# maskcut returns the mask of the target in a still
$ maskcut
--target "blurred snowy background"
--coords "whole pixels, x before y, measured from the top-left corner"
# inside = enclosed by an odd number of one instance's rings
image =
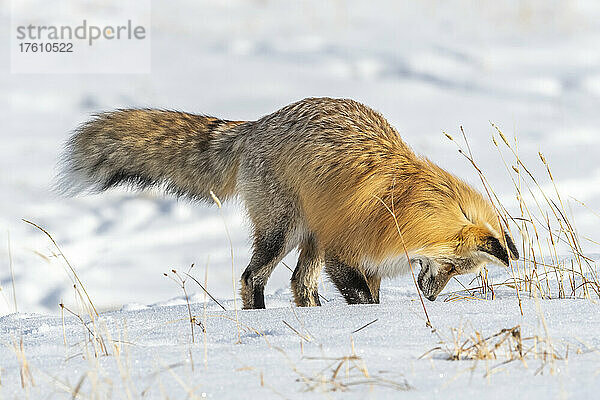
[[[11,74],[8,55],[10,2],[0,1],[0,270],[0,315],[13,312],[9,244],[19,311],[58,313],[58,302],[75,303],[71,282],[48,239],[20,219],[30,219],[49,230],[81,277],[98,308],[113,309],[129,303],[163,303],[180,294],[176,286],[162,275],[173,268],[181,270],[196,262],[198,278],[203,279],[203,269],[208,265],[208,289],[217,297],[232,298],[230,250],[222,221],[216,208],[149,194],[135,194],[117,190],[99,195],[64,199],[51,192],[57,159],[67,135],[93,112],[121,107],[157,107],[184,110],[233,119],[254,119],[307,96],[351,97],[381,111],[416,151],[425,155],[480,188],[475,172],[443,135],[443,130],[456,137],[460,125],[464,126],[477,160],[508,207],[516,207],[510,180],[491,141],[492,120],[510,137],[517,135],[521,157],[532,166],[540,166],[537,153],[543,151],[564,194],[585,202],[587,208],[570,200],[571,210],[586,250],[598,253],[600,236],[600,27],[600,4],[596,1],[541,0],[489,1],[458,0],[401,2],[391,1],[207,1],[152,1],[152,61],[150,74]],[[248,226],[238,205],[226,204],[223,212],[233,240],[236,282],[249,258]],[[280,265],[267,287],[267,293],[287,290],[290,272]],[[88,1],[90,14],[104,2]],[[294,254],[285,263],[294,265]],[[326,295],[334,296],[330,285]]]

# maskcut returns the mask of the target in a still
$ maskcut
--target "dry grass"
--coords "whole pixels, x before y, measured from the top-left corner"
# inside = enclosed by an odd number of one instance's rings
[[[35,382],[30,370],[29,363],[25,353],[23,341],[23,337],[20,337],[19,340],[13,343],[13,350],[19,362],[20,366],[19,373],[21,382],[21,386],[28,394],[29,387],[35,386]]]
[[[558,189],[548,161],[540,151],[537,155],[546,176],[538,177],[519,155],[517,136],[511,142],[497,125],[493,124],[492,142],[500,157],[514,188],[514,195],[518,205],[517,213],[509,211],[502,203],[475,159],[462,126],[460,130],[464,145],[460,145],[451,135],[446,134],[447,138],[457,145],[459,153],[467,159],[477,172],[488,198],[497,210],[500,222],[515,238],[521,237],[520,249],[521,257],[517,262],[511,262],[510,267],[511,279],[496,284],[488,278],[487,269],[478,277],[475,286],[466,287],[462,290],[450,294],[454,296],[466,293],[468,297],[491,299],[495,298],[495,288],[501,286],[514,288],[521,305],[521,294],[543,298],[577,298],[600,299],[600,280],[596,263],[584,254],[579,235],[570,215],[565,198]],[[517,231],[521,235],[513,235]]]
[[[119,398],[133,399],[140,397],[131,374],[131,365],[129,347],[135,345],[128,340],[126,324],[121,327],[118,339],[113,339],[111,331],[96,309],[78,274],[50,233],[40,226],[30,221],[23,220],[45,234],[50,240],[61,258],[68,267],[67,272],[72,282],[78,308],[84,312],[83,314],[66,306],[61,301],[60,306],[63,325],[62,330],[65,349],[65,363],[75,358],[81,358],[87,361],[88,367],[81,375],[75,385],[57,378],[42,370],[36,369],[37,373],[53,383],[55,388],[70,395],[74,399],[78,398],[87,399],[104,399],[113,397],[115,390],[119,391]],[[12,346],[19,361],[22,387],[29,395],[29,388],[35,385],[31,367],[25,355],[24,343],[22,338]],[[77,343],[68,343],[65,328],[64,316],[65,312],[79,322],[85,337]],[[194,340],[193,325],[198,325],[204,330],[202,322],[192,314],[186,287],[186,280],[176,270],[172,270],[172,276],[167,275],[176,282],[183,290],[188,308],[189,321],[192,332],[190,340]],[[181,387],[187,392],[189,398],[197,398],[181,378],[174,373],[173,368],[184,364],[170,365],[166,366],[160,363],[161,367],[156,373],[158,375],[167,371]],[[111,370],[106,370],[105,363],[100,361],[101,358],[111,358],[121,380],[121,386],[111,379]],[[141,392],[142,397],[151,388],[147,388]],[[193,266],[186,273],[186,277],[190,277],[189,272]]]
[[[537,361],[539,365],[535,370],[534,376],[546,370],[553,375],[557,370],[556,361],[567,361],[569,350],[569,345],[557,346],[547,334],[547,330],[543,335],[522,336],[522,329],[520,325],[502,329],[493,334],[485,335],[478,330],[472,327],[467,328],[463,324],[458,328],[450,328],[450,338],[444,338],[439,334],[440,341],[439,345],[431,349],[419,358],[424,358],[439,355],[444,359],[455,361],[467,360],[476,361],[497,361],[497,365],[489,366],[486,362],[486,371],[484,376],[488,377],[497,372],[504,366],[518,360],[525,368],[529,368],[529,363]],[[473,371],[477,366],[476,362],[472,366]]]
[[[475,370],[478,361],[486,361],[486,378],[516,360],[528,369],[531,362],[539,363],[533,374],[539,374],[547,370],[551,374],[557,372],[557,361],[568,361],[569,345],[555,343],[551,338],[540,305],[540,299],[584,298],[594,300],[600,299],[600,282],[596,263],[584,254],[581,242],[563,195],[559,191],[548,161],[540,151],[537,156],[545,173],[544,177],[537,177],[519,155],[517,137],[510,141],[497,125],[492,124],[494,131],[492,141],[512,182],[518,206],[518,212],[511,212],[502,203],[475,159],[464,131],[460,129],[464,145],[460,145],[451,135],[445,134],[447,138],[457,145],[459,153],[466,158],[477,172],[488,198],[498,212],[500,224],[510,232],[516,243],[519,237],[512,232],[520,232],[520,259],[509,266],[510,277],[502,282],[493,282],[486,268],[475,278],[466,285],[456,280],[463,288],[446,294],[445,302],[488,299],[495,300],[497,288],[507,288],[515,291],[520,311],[523,316],[522,295],[535,298],[542,333],[524,336],[520,325],[502,329],[492,334],[485,335],[471,326],[450,328],[450,338],[444,338],[437,329],[432,331],[439,338],[439,345],[426,352],[421,358],[434,356],[449,360],[475,360],[470,369]],[[590,347],[585,349],[577,348],[574,353],[590,352]],[[488,363],[496,361],[491,368]],[[504,156],[507,151],[510,158]],[[576,200],[581,205],[586,205]]]
[[[10,239],[10,234],[11,233],[7,232],[7,244],[9,264],[9,268],[11,277],[13,296],[14,312],[18,314],[18,310],[16,292],[14,274],[13,262],[12,253],[12,249]],[[5,297],[5,300],[8,306],[8,301]],[[0,285],[0,290],[2,290],[1,286]]]
[[[294,371],[299,375],[298,381],[302,383],[304,387],[303,391],[317,391],[322,392],[347,391],[358,386],[366,386],[370,388],[379,387],[385,387],[400,391],[406,391],[412,389],[405,379],[399,380],[389,379],[382,374],[376,374],[370,373],[363,358],[356,354],[354,342],[351,337],[351,350],[349,354],[337,357],[328,357],[324,356],[318,357],[304,356],[302,360],[308,361],[312,364],[317,363],[320,365],[320,369],[315,373],[307,373],[301,372],[297,366],[293,367]]]
[[[59,256],[63,259],[69,270],[68,275],[72,282],[77,295],[82,301],[81,303],[92,320],[99,315],[88,293],[80,279],[76,271],[64,254],[59,246],[50,233],[36,223],[23,219],[23,222],[31,225],[46,235],[53,244],[57,251]]]
[[[222,204],[220,200],[211,189],[210,194],[214,202],[217,206],[219,210],[219,214],[221,218],[225,231],[229,244],[231,263],[232,288],[233,292],[234,308],[235,312],[236,322],[238,333],[238,343],[241,343],[241,337],[238,312],[237,301],[236,276],[235,272],[234,259],[234,254],[233,245],[229,231],[222,212]]]
[[[179,286],[183,291],[187,307],[189,319],[191,334],[191,343],[194,344],[195,340],[194,327],[199,326],[204,333],[205,331],[205,327],[203,323],[192,314],[189,296],[186,288],[187,278],[194,278],[189,274],[194,266],[192,263],[187,272],[184,272],[185,278],[180,275],[175,269],[171,269],[171,274],[165,273],[163,275],[169,278]]]

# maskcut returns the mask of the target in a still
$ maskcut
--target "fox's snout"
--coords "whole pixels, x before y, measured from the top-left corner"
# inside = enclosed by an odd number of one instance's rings
[[[435,301],[438,295],[444,288],[452,275],[444,266],[440,265],[434,261],[429,259],[418,260],[421,264],[421,270],[418,276],[417,283],[424,296],[431,301]]]

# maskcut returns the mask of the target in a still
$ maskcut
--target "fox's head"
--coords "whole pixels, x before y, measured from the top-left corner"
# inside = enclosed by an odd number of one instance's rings
[[[426,208],[428,216],[421,219],[422,238],[424,245],[414,258],[422,266],[418,278],[418,285],[427,299],[433,301],[453,276],[478,272],[487,262],[508,266],[510,259],[515,260],[519,258],[519,253],[509,234],[502,227],[497,213],[491,204],[477,192],[460,181],[452,196],[446,197],[446,201],[430,202]]]
[[[504,231],[500,234],[492,229],[473,225],[467,226],[458,233],[456,240],[456,248],[453,252],[436,254],[430,257],[417,257],[416,259],[421,265],[421,270],[418,276],[418,285],[427,299],[433,301],[453,276],[478,272],[487,262],[498,263],[509,266],[509,258],[515,260],[519,257],[518,251],[509,235]]]

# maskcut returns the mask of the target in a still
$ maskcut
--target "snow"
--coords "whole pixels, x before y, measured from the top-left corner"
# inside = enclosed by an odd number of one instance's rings
[[[600,320],[597,305],[585,300],[544,301],[539,312],[533,299],[523,300],[524,317],[519,315],[516,299],[509,291],[493,301],[435,302],[426,305],[436,333],[426,327],[422,309],[412,290],[384,289],[382,305],[347,306],[340,299],[325,303],[321,308],[299,309],[289,305],[290,292],[282,289],[267,299],[268,309],[239,312],[239,337],[231,301],[222,301],[229,311],[223,311],[214,303],[194,303],[191,310],[206,327],[206,336],[197,326],[192,344],[187,307],[183,305],[128,307],[124,310],[104,313],[94,324],[112,356],[93,357],[94,348],[81,322],[73,317],[47,316],[31,314],[11,314],[0,319],[0,336],[6,344],[0,350],[3,366],[3,394],[7,399],[22,396],[19,373],[21,365],[14,354],[13,346],[22,338],[35,385],[27,389],[31,398],[46,397],[67,398],[83,378],[80,392],[85,395],[125,397],[128,389],[135,397],[162,398],[185,398],[191,389],[196,398],[208,397],[218,399],[263,396],[269,398],[373,398],[406,396],[414,399],[483,397],[491,399],[511,397],[521,398],[526,393],[533,398],[588,398],[600,388],[599,371]],[[517,360],[503,365],[504,359],[479,361],[449,361],[442,351],[423,355],[444,342],[453,349],[451,329],[463,326],[466,334],[478,330],[484,335],[496,334],[500,329],[521,325],[522,336],[545,335],[541,319],[543,314],[556,352],[568,359],[549,362],[527,356],[526,365]],[[329,381],[340,359],[354,354],[360,358],[355,364],[367,367],[368,379],[354,367],[347,371],[344,364],[334,385]],[[353,332],[372,321],[371,325]]]
[[[492,120],[511,139],[516,135],[520,157],[540,176],[545,176],[538,150],[547,158],[587,254],[600,254],[600,165],[597,160],[600,149],[600,7],[596,1],[562,2],[537,1],[469,2],[463,0],[406,2],[314,1],[176,1],[152,2],[152,74],[11,74],[7,40],[0,41],[0,244],[0,388],[1,398],[69,397],[82,376],[81,394],[116,398],[139,397],[184,398],[191,387],[196,397],[235,398],[242,396],[286,397],[357,397],[466,398],[470,397],[591,398],[599,390],[599,304],[586,299],[539,300],[522,296],[523,317],[513,290],[498,288],[496,300],[466,300],[426,302],[436,334],[425,326],[423,312],[410,275],[384,282],[381,306],[346,306],[325,278],[320,292],[331,301],[315,309],[292,309],[288,269],[279,265],[267,287],[267,310],[238,311],[242,335],[239,345],[234,310],[230,248],[225,226],[231,234],[235,284],[250,257],[249,226],[238,203],[226,203],[223,209],[166,198],[154,193],[133,194],[119,190],[84,197],[62,198],[50,191],[58,155],[69,132],[93,112],[126,106],[171,108],[235,119],[254,119],[306,96],[352,97],[382,112],[414,149],[481,189],[479,177],[441,132],[460,138],[459,125],[464,127],[475,157],[504,204],[512,211],[519,209],[509,177],[492,142]],[[503,361],[447,361],[440,352],[418,359],[461,324],[490,335],[521,324],[524,336],[550,337],[563,356],[569,344],[569,358],[536,372],[542,361],[531,358],[502,365],[486,378],[485,372]],[[93,350],[79,319],[65,315],[65,348],[59,302],[89,321],[74,290],[69,269],[45,235],[22,221],[24,217],[50,232],[78,274],[99,312],[96,326],[102,337],[125,338],[121,356],[88,357]],[[314,378],[332,362],[319,358],[351,356],[351,337],[371,376],[411,386],[405,394],[376,382],[351,385],[347,392],[324,392],[327,385],[308,391],[298,372]],[[162,274],[171,270],[185,271],[194,262],[193,275],[202,282],[207,267],[208,289],[229,311],[207,302],[205,365],[203,333],[196,327],[196,343],[191,345],[186,303],[178,286]],[[20,362],[13,349],[21,340],[36,386],[21,387]],[[189,281],[193,312],[203,321],[204,293]],[[9,38],[10,3],[0,3],[0,35]],[[494,283],[509,280],[511,271],[491,266]],[[11,265],[19,314],[14,314]],[[311,341],[304,340],[283,323],[283,319]],[[553,184],[544,178],[542,185],[553,193]],[[283,260],[293,267],[295,253]],[[373,324],[353,334],[354,330],[376,319]],[[94,12],[90,3],[79,12]],[[460,288],[455,282],[446,292]]]

